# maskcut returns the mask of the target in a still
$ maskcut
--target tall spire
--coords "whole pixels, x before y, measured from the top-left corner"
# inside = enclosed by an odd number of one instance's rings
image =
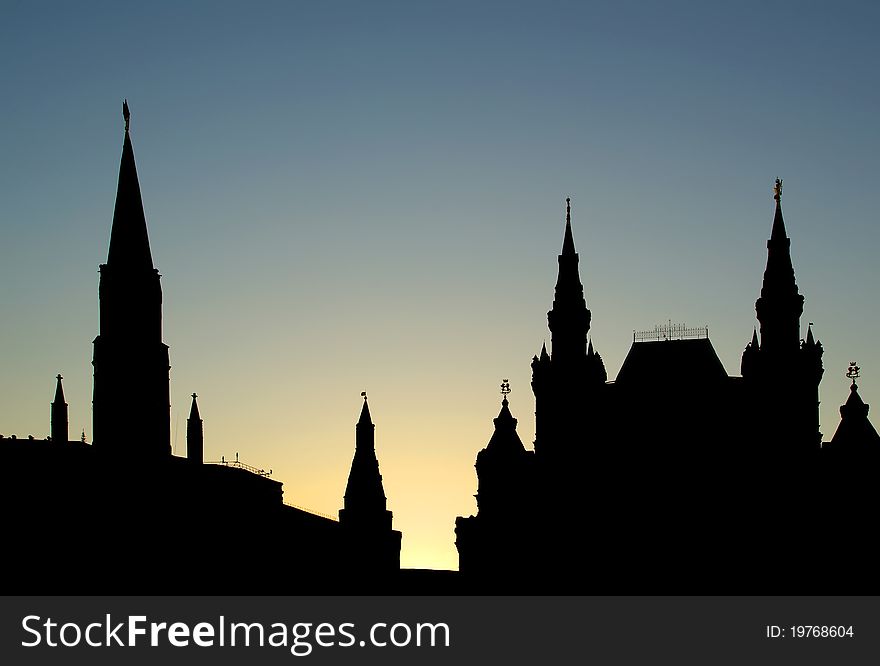
[[[69,433],[68,406],[65,400],[62,383],[63,376],[59,373],[56,377],[56,390],[54,399],[50,409],[50,436],[53,442],[64,444],[68,443]]]
[[[761,324],[761,348],[770,352],[782,351],[793,352],[797,350],[800,340],[799,319],[803,311],[803,297],[798,292],[790,251],[790,240],[787,236],[784,223],[781,203],[782,189],[782,181],[777,178],[774,186],[775,214],[770,238],[767,242],[768,256],[760,297],[756,302],[757,317]]]
[[[552,334],[551,341],[553,360],[565,363],[581,360],[586,357],[587,335],[590,325],[590,312],[587,308],[578,268],[579,257],[575,249],[571,225],[571,199],[566,198],[566,220],[562,251],[558,258],[558,276],[552,309],[548,314],[548,324]]]
[[[153,266],[144,212],[134,154],[129,131],[131,117],[126,100],[123,106],[123,114],[125,121],[125,130],[123,146],[107,264],[124,269],[141,269],[152,270]]]
[[[93,441],[97,447],[115,446],[117,451],[140,455],[171,455],[170,424],[169,358],[168,347],[162,341],[162,294],[159,273],[153,266],[130,132],[130,114],[125,101],[122,113],[126,124],[107,263],[100,265],[99,296],[99,336],[94,340]]]
[[[577,255],[576,254],[571,226],[571,213],[570,196],[566,200],[566,223],[562,250],[561,254],[567,256]]]
[[[204,450],[203,421],[200,416],[197,401],[197,394],[193,392],[190,416],[187,422],[187,458],[191,463],[203,464]]]

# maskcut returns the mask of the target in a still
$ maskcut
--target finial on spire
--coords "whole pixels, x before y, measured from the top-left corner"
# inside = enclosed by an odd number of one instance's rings
[[[127,99],[124,99],[123,106],[123,116],[125,123],[125,132],[129,132],[130,122],[130,113],[129,108],[127,104]]]
[[[782,188],[783,182],[781,178],[776,178],[773,190],[774,194],[773,199],[780,203],[782,194]]]
[[[855,361],[851,361],[845,377],[852,379],[852,385],[853,391],[857,386],[855,380],[860,377],[860,368]]]
[[[194,400],[195,399],[197,398],[197,395],[197,394],[195,393],[191,394],[191,396]]]
[[[502,404],[508,404],[507,396],[511,391],[509,381],[509,379],[503,379],[501,385],[501,389],[500,393],[501,393],[503,397]]]
[[[566,201],[566,223],[569,224],[571,219],[570,212],[571,208],[570,204],[571,198],[567,196]]]
[[[363,397],[365,402],[366,402],[367,398],[367,394],[366,391],[362,391],[361,393],[361,397]]]
[[[61,380],[63,379],[62,375],[59,373],[56,377],[56,379],[60,381]]]

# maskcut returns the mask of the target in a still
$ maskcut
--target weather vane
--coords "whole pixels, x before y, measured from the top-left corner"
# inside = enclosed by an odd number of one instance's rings
[[[779,178],[775,178],[775,184],[773,190],[774,194],[773,198],[778,202],[781,200],[783,180]]]
[[[503,379],[501,385],[501,393],[506,400],[506,396],[511,392],[509,381],[508,379]]]
[[[856,379],[860,377],[860,368],[855,361],[851,361],[847,370],[846,377],[852,379],[852,385],[856,387]]]

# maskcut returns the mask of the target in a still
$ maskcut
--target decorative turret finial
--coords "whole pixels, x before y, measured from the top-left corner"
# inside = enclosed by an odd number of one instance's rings
[[[361,393],[361,397],[363,397],[366,403],[367,399],[367,395],[366,391],[362,391]]]
[[[777,177],[775,180],[775,184],[773,189],[774,195],[773,197],[775,201],[779,202],[781,201],[782,189],[783,181]]]
[[[191,396],[194,400],[195,399],[197,398],[197,395],[197,394],[195,393],[191,394]]]
[[[508,379],[503,379],[501,385],[501,389],[500,393],[501,393],[503,397],[502,404],[508,404],[507,396],[511,391],[509,381]]]
[[[129,132],[130,122],[130,113],[129,108],[127,104],[127,99],[124,99],[123,106],[123,115],[125,123],[125,132]]]
[[[571,220],[570,211],[571,207],[570,204],[571,198],[567,196],[566,201],[566,221],[569,225]]]
[[[852,379],[852,386],[854,389],[857,388],[856,379],[860,377],[860,368],[855,361],[851,361],[847,370],[846,377]]]

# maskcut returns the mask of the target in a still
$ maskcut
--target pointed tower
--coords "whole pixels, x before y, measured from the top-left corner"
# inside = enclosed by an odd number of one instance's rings
[[[590,327],[591,314],[586,304],[583,286],[580,280],[578,267],[579,257],[575,249],[571,225],[571,213],[570,198],[566,198],[566,222],[562,250],[558,258],[558,276],[552,309],[548,313],[548,323],[551,334],[551,357],[556,364],[577,364],[586,358],[587,337]]]
[[[67,444],[69,440],[69,430],[68,407],[64,396],[62,384],[62,375],[58,374],[56,377],[57,382],[55,396],[50,410],[51,416],[50,424],[51,436],[52,441],[61,444]]]
[[[782,181],[777,178],[774,189],[775,211],[770,239],[767,241],[768,255],[761,293],[755,304],[757,318],[760,323],[761,349],[770,354],[796,354],[800,343],[800,317],[803,313],[804,297],[798,293],[790,252],[790,240],[787,236],[784,223],[781,204]]]
[[[356,425],[356,448],[344,496],[344,508],[339,511],[339,520],[342,525],[362,529],[375,529],[390,530],[392,525],[392,512],[387,510],[383,484],[375,449],[375,426],[372,422],[365,391],[362,395],[364,400],[360,417]]]
[[[193,393],[190,416],[187,421],[187,460],[192,463],[197,464],[202,464],[204,455],[203,442],[203,421],[200,417],[197,401],[197,394]]]
[[[571,223],[571,205],[569,197],[566,201],[565,228],[561,253],[558,257],[558,275],[552,309],[548,313],[548,325],[551,332],[551,350],[548,355],[545,345],[540,356],[532,360],[532,386],[536,402],[536,422],[535,451],[539,456],[552,455],[560,466],[569,466],[575,462],[569,457],[556,455],[581,449],[588,432],[593,426],[591,414],[597,413],[595,399],[602,390],[607,377],[601,357],[588,345],[591,313],[587,307],[578,267],[579,256],[575,249]]]
[[[499,414],[493,421],[494,431],[486,447],[478,453],[475,466],[478,478],[478,491],[476,496],[480,518],[490,520],[521,519],[523,506],[528,503],[531,485],[527,476],[529,455],[516,431],[517,421],[511,414],[507,397],[510,391],[508,381],[504,380],[501,386],[503,397]]]
[[[823,349],[821,343],[814,339],[811,323],[805,340],[800,339],[800,318],[803,312],[804,298],[798,291],[781,206],[782,180],[776,179],[774,188],[775,212],[770,238],[767,243],[768,255],[760,297],[756,301],[756,313],[760,326],[760,343],[756,331],[743,353],[741,370],[751,395],[754,424],[753,431],[755,441],[771,445],[767,452],[798,454],[818,450],[820,444],[818,387],[823,374],[822,359]]]
[[[93,439],[96,446],[116,452],[141,456],[169,456],[171,452],[170,440],[169,361],[168,347],[162,341],[162,297],[159,273],[153,266],[134,155],[129,130],[130,115],[128,105],[124,102],[125,133],[107,263],[100,266],[99,297],[100,331],[94,342]]]

